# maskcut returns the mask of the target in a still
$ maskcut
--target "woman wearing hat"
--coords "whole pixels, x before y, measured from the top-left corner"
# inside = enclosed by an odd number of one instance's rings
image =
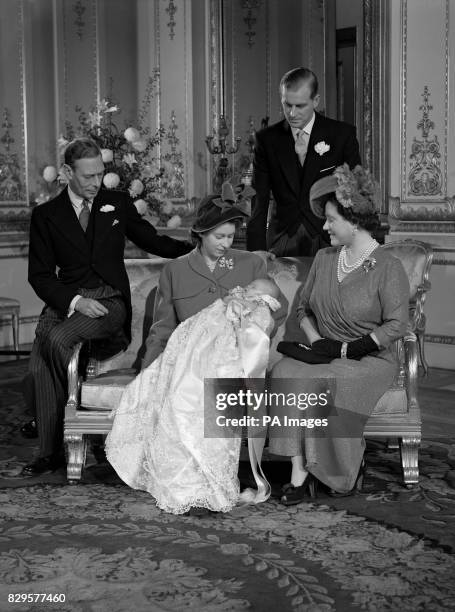
[[[332,398],[329,402],[335,409],[327,413],[327,426],[313,429],[302,427],[288,427],[286,432],[270,430],[270,453],[291,457],[292,467],[291,482],[283,487],[281,501],[286,505],[300,503],[309,491],[313,496],[316,479],[325,484],[333,495],[345,495],[360,487],[363,475],[364,425],[377,402],[393,381],[397,365],[390,345],[405,334],[408,320],[409,282],[401,262],[382,249],[371,233],[380,225],[375,204],[376,185],[368,173],[358,165],[352,172],[346,164],[336,169],[332,176],[321,178],[310,190],[310,204],[315,215],[325,219],[324,230],[328,231],[332,246],[321,250],[317,253],[302,292],[297,312],[300,326],[306,334],[310,348],[303,345],[281,347],[286,355],[272,370],[272,390],[278,391],[284,378],[300,379],[304,392],[330,391]]]
[[[154,321],[146,343],[147,347],[142,365],[145,369],[163,350],[170,336],[179,323],[211,304],[217,299],[225,297],[230,290],[236,286],[245,286],[254,280],[267,277],[266,263],[258,254],[231,248],[237,224],[248,216],[245,199],[250,197],[252,190],[244,185],[235,187],[225,182],[221,196],[215,195],[208,196],[200,204],[195,222],[192,228],[192,235],[197,247],[186,255],[167,263],[161,272],[155,304]]]

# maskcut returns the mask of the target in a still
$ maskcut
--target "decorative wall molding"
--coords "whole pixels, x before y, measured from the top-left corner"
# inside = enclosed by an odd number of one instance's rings
[[[169,37],[172,41],[175,36],[175,28],[177,24],[174,18],[176,14],[178,9],[173,0],[169,0],[168,7],[165,9],[167,14],[169,15],[169,21],[167,25],[169,29]],[[165,2],[168,0],[164,0]]]
[[[443,142],[440,144],[436,135],[431,141],[426,142],[425,137],[419,142],[414,136],[410,154],[408,150],[408,144],[407,140],[409,108],[408,85],[408,63],[415,60],[414,55],[408,56],[408,11],[420,9],[407,0],[401,0],[401,51],[400,74],[401,140],[401,199],[404,203],[410,198],[421,197],[432,198],[435,202],[447,196],[448,133],[449,115],[449,58],[450,32],[449,5],[452,0],[445,0],[444,29],[444,73],[443,77],[444,93],[439,99],[443,99],[444,111],[442,118],[443,123]],[[418,129],[422,129],[422,123],[428,122],[428,113],[432,108],[425,99],[429,93],[428,88],[423,92],[424,104],[420,107],[425,117],[419,122]],[[435,162],[441,147],[442,152],[441,157],[442,171]],[[420,168],[419,160],[432,159],[427,169],[424,162]],[[409,177],[407,165],[408,154],[411,161]],[[425,20],[425,14],[420,17]]]
[[[387,213],[388,207],[389,163],[388,153],[390,148],[389,127],[389,81],[390,77],[389,60],[389,0],[364,0],[363,41],[364,60],[363,71],[364,75],[363,86],[363,106],[362,113],[364,129],[363,136],[363,154],[364,164],[378,181],[380,190],[381,213]]]
[[[248,13],[242,18],[248,29],[245,33],[248,39],[248,45],[251,50],[255,42],[256,31],[253,29],[257,21],[257,14],[252,11],[259,11],[262,4],[262,0],[242,0],[242,9]]]
[[[389,220],[433,222],[431,221],[448,222],[455,221],[455,196],[453,196],[442,203],[434,202],[429,203],[423,202],[402,202],[399,197],[389,197]]]
[[[86,8],[81,0],[77,0],[72,6],[72,10],[75,14],[74,25],[76,28],[76,33],[80,41],[82,41],[84,33],[84,30],[86,23],[84,20],[84,13],[86,12]]]
[[[21,179],[21,170],[18,155],[14,150],[15,139],[11,136],[11,129],[13,126],[10,120],[10,114],[6,106],[3,110],[3,116],[1,125],[2,133],[0,140],[3,146],[4,152],[0,151],[0,201],[12,203],[24,201],[25,197],[25,191],[23,183]]]
[[[171,113],[170,122],[166,135],[167,141],[170,147],[170,152],[163,155],[163,159],[173,166],[173,172],[171,180],[164,185],[167,197],[172,198],[185,198],[185,182],[183,160],[183,152],[178,150],[178,145],[180,144],[180,140],[177,135],[178,128],[174,109]]]
[[[5,48],[10,48],[15,54],[4,54],[0,59],[0,71],[3,76],[3,81],[9,85],[0,93],[0,131],[0,207],[19,206],[28,208],[29,194],[28,164],[27,95],[25,41],[26,37],[25,32],[24,0],[19,1],[5,5],[0,23],[0,36],[4,41]]]
[[[433,107],[429,102],[430,94],[429,87],[425,85],[422,93],[423,103],[419,108],[422,112],[422,117],[417,124],[417,129],[422,131],[422,140],[414,136],[410,156],[410,170],[408,178],[408,195],[416,197],[442,195],[442,176],[440,166],[440,146],[437,135],[429,139],[430,131],[434,129],[435,125],[430,118],[430,113]]]
[[[406,164],[407,155],[406,138],[407,116],[407,55],[407,0],[402,0],[401,5],[401,49],[400,72],[400,85],[401,133],[401,192],[403,201],[406,191],[406,177],[407,173]]]

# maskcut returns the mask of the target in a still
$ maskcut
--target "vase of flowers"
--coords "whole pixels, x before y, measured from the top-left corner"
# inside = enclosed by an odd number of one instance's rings
[[[163,185],[171,183],[174,167],[170,162],[165,160],[160,163],[157,153],[159,145],[163,139],[165,130],[162,126],[152,135],[150,129],[142,126],[145,113],[144,103],[140,113],[137,127],[129,125],[120,130],[113,119],[120,111],[118,106],[110,103],[109,99],[103,99],[97,106],[87,113],[80,106],[75,109],[78,114],[78,123],[76,127],[67,122],[65,135],[61,135],[58,141],[58,148],[61,155],[69,141],[77,137],[89,137],[95,141],[100,148],[106,171],[102,181],[106,189],[119,189],[128,191],[134,202],[139,213],[155,224],[175,228],[181,224],[181,216],[174,214],[174,204],[166,195]],[[42,176],[47,185],[47,192],[41,193],[35,201],[39,204],[55,196],[58,191],[66,182],[65,174],[53,166],[45,166]],[[155,78],[151,78],[146,99],[150,103]]]

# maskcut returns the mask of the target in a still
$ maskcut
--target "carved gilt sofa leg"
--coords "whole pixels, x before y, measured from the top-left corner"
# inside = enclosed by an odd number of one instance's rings
[[[419,434],[414,436],[405,436],[401,439],[400,443],[401,459],[403,472],[404,484],[409,488],[418,483],[419,479],[418,454],[418,451],[421,440]]]
[[[87,447],[87,439],[85,434],[79,433],[65,434],[65,443],[67,451],[67,477],[69,484],[75,484],[81,480],[82,468],[85,463]]]

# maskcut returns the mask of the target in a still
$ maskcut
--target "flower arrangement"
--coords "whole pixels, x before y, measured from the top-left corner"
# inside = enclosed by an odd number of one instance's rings
[[[335,191],[337,199],[344,208],[352,208],[353,212],[364,215],[377,211],[378,186],[369,172],[362,167],[358,165],[351,171],[347,163],[335,168],[334,175],[338,181],[338,186]]]
[[[165,129],[161,127],[152,135],[149,127],[144,128],[143,124],[156,81],[156,76],[150,78],[145,99],[139,114],[138,127],[128,126],[123,130],[119,129],[112,118],[120,111],[119,107],[110,103],[109,99],[104,99],[87,114],[80,106],[75,109],[78,114],[78,125],[75,129],[68,121],[66,125],[66,134],[58,139],[58,146],[61,156],[69,141],[77,137],[89,137],[95,141],[100,148],[106,171],[103,180],[104,187],[108,189],[119,189],[128,191],[133,200],[140,215],[148,215],[153,223],[175,228],[181,224],[181,216],[173,214],[174,208],[171,200],[167,198],[163,186],[171,180],[174,168],[171,162],[164,160],[160,164],[157,154],[157,148],[164,136]],[[54,166],[45,166],[42,176],[48,186],[47,193],[43,193],[35,200],[38,204],[53,197],[61,185],[67,183],[63,171],[58,172]]]

